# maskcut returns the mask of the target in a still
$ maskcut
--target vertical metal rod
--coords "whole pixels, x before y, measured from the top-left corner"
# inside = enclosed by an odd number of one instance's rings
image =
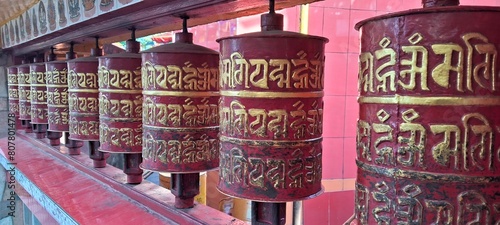
[[[183,18],[182,32],[184,33],[188,33],[188,28],[187,21],[189,18],[189,16],[185,15],[181,16],[182,20]]]
[[[126,182],[130,184],[137,184],[141,183],[143,179],[142,177],[143,171],[139,166],[141,164],[142,160],[142,154],[140,153],[134,153],[132,154],[123,154],[124,160],[123,170],[124,172],[127,176],[127,180]]]
[[[135,31],[136,33],[136,29],[137,28],[133,27],[129,30],[131,30],[131,40],[136,40],[136,34]]]
[[[185,173],[181,174],[177,173],[171,173],[171,191],[175,198],[175,202],[174,206],[181,209],[194,207],[194,197],[199,194],[199,181],[200,173]]]
[[[260,202],[256,202],[252,201],[252,211],[251,209],[252,217],[252,225],[284,225],[286,221],[286,203],[276,203]]]
[[[454,6],[456,6],[460,5],[460,1],[458,0],[422,0],[422,5],[424,8],[433,7]]]
[[[89,157],[93,160],[93,164],[94,168],[102,168],[106,166],[106,154],[98,150],[100,143],[99,141],[89,141]]]
[[[303,201],[294,201],[293,204],[293,225],[303,225]]]
[[[269,12],[270,14],[274,14],[275,12],[275,0],[270,0],[269,3]]]

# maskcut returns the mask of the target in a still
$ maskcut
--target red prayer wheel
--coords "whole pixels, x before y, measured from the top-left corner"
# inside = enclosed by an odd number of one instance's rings
[[[219,55],[216,51],[200,46],[192,44],[192,33],[176,33],[176,43],[162,45],[142,52],[143,114],[143,161],[141,168],[153,171],[179,173],[194,173],[213,169],[218,167],[219,153],[218,130],[218,106],[219,95],[217,83]]]
[[[47,83],[47,95],[48,117],[48,131],[59,132],[69,132],[69,117],[68,94],[68,78],[67,61],[53,61],[46,63]]]
[[[99,104],[98,100],[99,96],[98,83],[98,58],[94,56],[74,59],[67,61],[68,75],[68,92],[69,114],[69,128],[70,138],[74,140],[89,141],[99,141]]]
[[[100,139],[101,145],[99,150],[112,153],[142,153],[142,95],[141,72],[141,55],[134,53],[121,53],[99,57],[99,99],[100,121]]]
[[[143,170],[138,167],[142,160],[141,156],[142,150],[142,99],[141,62],[141,55],[137,53],[140,47],[140,43],[132,39],[127,41],[127,52],[99,57],[99,68],[98,72],[99,82],[99,91],[100,145],[99,151],[113,153],[123,153],[125,162],[124,167],[124,171],[127,175],[127,183],[141,183]]]
[[[24,64],[17,67],[18,69],[18,80],[19,102],[19,119],[23,122],[23,126],[25,127],[27,132],[31,132],[31,126],[30,122],[31,118],[31,93],[30,68],[29,64]]]
[[[220,106],[220,178],[218,189],[228,195],[260,202],[284,202],[312,198],[321,193],[322,138],[324,70],[324,50],[327,38],[283,31],[283,15],[270,13],[262,15],[262,31],[219,39],[220,47],[220,91],[221,95]]]
[[[47,107],[47,98],[46,75],[45,63],[35,63],[30,65],[30,72],[31,76],[30,80],[31,84],[31,124],[48,124]]]
[[[18,76],[18,70],[17,66],[12,66],[7,68],[8,75],[7,80],[8,78],[8,88],[9,108],[9,112],[10,114],[14,114],[16,119],[16,123],[18,122],[19,114],[19,97]]]
[[[355,27],[361,31],[361,48],[358,79],[360,112],[357,128],[357,156],[358,174],[355,189],[355,218],[362,224],[500,224],[500,218],[500,127],[500,85],[498,75],[500,37],[497,30],[491,27],[491,22],[500,20],[500,7],[450,6],[419,9],[375,17],[358,23]],[[427,0],[426,6],[441,6]]]

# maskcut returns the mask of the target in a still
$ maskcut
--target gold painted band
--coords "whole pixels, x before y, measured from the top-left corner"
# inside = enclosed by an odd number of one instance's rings
[[[61,108],[69,108],[69,105],[65,105],[53,104],[48,104],[47,103],[48,107]]]
[[[102,122],[106,121],[107,122],[141,122],[142,120],[142,118],[111,118],[105,115],[101,114],[100,115],[100,121]]]
[[[316,98],[323,97],[325,92],[321,91],[309,92],[271,92],[251,91],[220,91],[221,95],[221,96],[232,97],[253,98]]]
[[[147,129],[152,130],[156,130],[168,132],[191,132],[204,130],[206,131],[217,130],[218,132],[219,126],[199,127],[165,127],[155,126],[143,124],[143,127],[145,131]]]
[[[70,112],[70,117],[94,117],[99,118],[99,114],[97,113],[92,113],[76,112]]]
[[[406,96],[394,95],[396,96],[384,97],[359,97],[357,101],[361,104],[384,104],[407,105],[413,105],[446,106],[474,105],[481,106],[493,106],[500,105],[500,98],[496,97],[471,97],[467,96],[463,97],[441,97],[433,96],[435,97]]]
[[[390,178],[401,179],[417,180],[437,182],[443,183],[447,182],[470,183],[482,184],[486,183],[495,182],[500,182],[500,176],[472,176],[456,174],[448,174],[432,172],[417,171],[395,168],[388,168],[372,165],[356,160],[356,163],[359,169],[372,173],[385,176]]]
[[[238,145],[262,146],[277,147],[289,148],[290,147],[297,147],[310,146],[310,145],[318,143],[322,141],[322,137],[315,138],[311,139],[301,140],[292,141],[288,140],[258,140],[242,139],[224,136],[222,134],[220,137],[220,141],[223,142],[227,142]]]
[[[205,91],[201,92],[191,91],[157,91],[149,90],[146,90],[142,91],[143,95],[165,96],[185,97],[204,97],[219,96],[219,92],[209,92]]]
[[[66,84],[48,84],[45,86],[50,87],[57,87],[55,88],[59,87],[68,88],[68,85]]]
[[[99,90],[97,89],[68,89],[68,93],[99,93]]]
[[[44,84],[40,84],[34,83],[36,84],[30,84],[30,86],[35,87],[45,87],[48,85]]]
[[[128,89],[124,90],[120,89],[99,89],[99,92],[106,93],[115,93],[132,94],[141,94],[142,92],[142,90],[132,90]]]

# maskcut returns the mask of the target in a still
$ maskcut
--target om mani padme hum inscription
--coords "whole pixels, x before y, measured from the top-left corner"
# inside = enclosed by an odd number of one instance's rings
[[[314,197],[321,192],[323,104],[324,70],[324,47],[328,39],[277,30],[270,32],[266,31],[219,39],[221,52],[219,85],[221,93],[219,108],[220,120],[220,181],[217,189],[228,195],[261,202],[279,202],[292,201]]]
[[[500,37],[497,30],[492,28],[489,21],[500,20],[500,8],[463,7],[430,8],[369,19],[356,25],[362,33],[358,80],[360,112],[357,128],[357,155],[358,175],[355,191],[355,215],[361,224],[500,224],[500,218],[500,139],[500,86],[498,50],[500,46]]]
[[[69,120],[69,131],[71,139],[85,141],[99,141],[99,104],[98,75],[98,57],[86,57],[70,60],[67,62],[68,74],[68,98],[70,119]]]

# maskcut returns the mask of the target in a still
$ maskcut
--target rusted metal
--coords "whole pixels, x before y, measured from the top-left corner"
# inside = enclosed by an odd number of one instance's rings
[[[221,95],[220,106],[220,181],[217,189],[228,195],[260,202],[284,202],[312,198],[321,193],[322,135],[324,68],[324,47],[328,40],[326,38],[283,31],[283,15],[273,13],[272,7],[271,13],[262,15],[260,24],[263,31],[219,39],[221,55],[220,74],[220,91]]]
[[[31,98],[31,123],[38,139],[42,139],[46,137],[47,126],[48,122],[47,101],[46,73],[45,65],[42,58],[35,56],[34,59],[34,63],[30,64],[30,68]]]
[[[9,104],[9,113],[14,115],[15,119],[16,127],[16,129],[21,129],[22,127],[21,121],[19,118],[19,96],[18,75],[18,67],[16,66],[7,67],[8,92]]]
[[[380,16],[363,21],[355,26],[361,31],[361,52],[359,58],[359,96],[360,112],[357,131],[357,156],[358,174],[355,189],[355,215],[359,224],[496,224],[500,222],[500,197],[498,193],[500,186],[500,140],[499,136],[500,86],[498,78],[499,65],[498,50],[500,39],[497,29],[493,29],[490,22],[500,20],[500,7],[449,6],[445,7],[433,7]]]
[[[141,156],[142,150],[142,93],[141,70],[141,56],[138,52],[140,47],[140,43],[135,41],[133,34],[131,39],[127,41],[127,52],[99,57],[99,68],[98,72],[99,82],[99,97],[100,141],[101,145],[98,151],[113,153],[123,153],[125,158],[124,171],[127,175],[127,183],[140,183],[142,180],[142,170],[138,167],[142,160]]]
[[[98,81],[98,58],[101,54],[101,50],[98,45],[98,39],[96,36],[96,48],[91,50],[91,56],[67,61],[68,75],[68,91],[69,113],[69,138],[73,140],[84,141],[89,141],[89,157],[93,160],[95,168],[105,167],[106,163],[107,154],[98,151],[99,145],[99,105],[98,100],[99,96]]]
[[[141,168],[152,171],[178,173],[197,173],[217,168],[219,159],[218,122],[218,106],[219,94],[217,85],[219,56],[217,52],[212,50],[192,43],[192,34],[187,32],[187,18],[184,18],[184,31],[175,35],[176,43],[167,44],[142,52],[143,94],[144,98],[143,111],[143,161]]]
[[[32,127],[30,122],[31,120],[31,91],[30,84],[31,86],[30,75],[30,68],[28,60],[23,60],[22,65],[18,66],[18,79],[19,101],[19,118],[26,132],[31,133],[32,131]]]

